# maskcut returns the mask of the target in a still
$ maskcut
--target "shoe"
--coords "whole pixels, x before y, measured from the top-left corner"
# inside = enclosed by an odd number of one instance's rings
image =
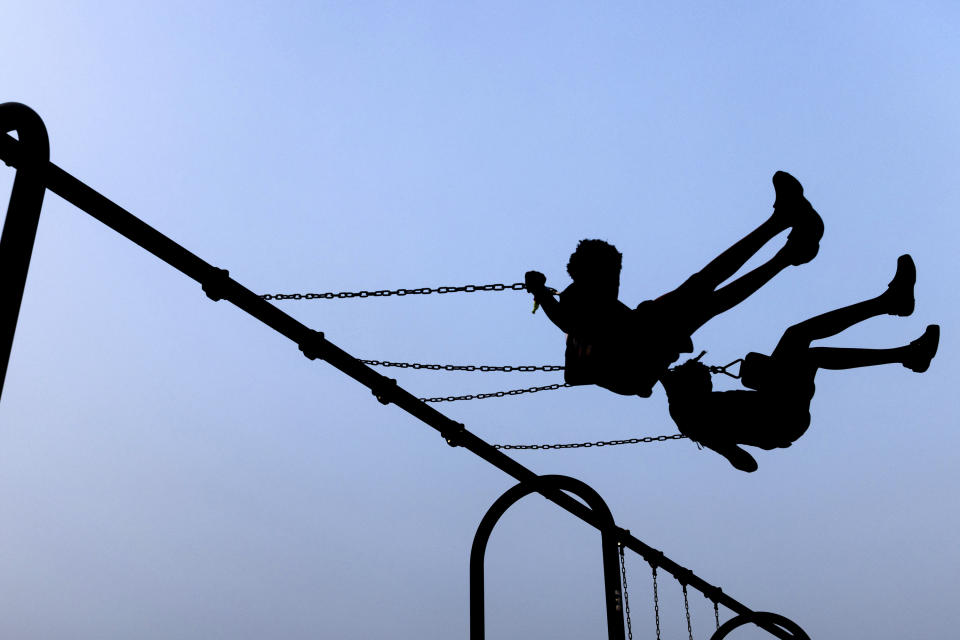
[[[940,326],[935,324],[927,327],[923,335],[919,338],[911,342],[908,347],[908,354],[903,361],[903,366],[915,372],[920,373],[924,372],[928,369],[932,359],[935,355],[938,348],[940,333]]]
[[[787,207],[791,207],[804,199],[803,192],[803,188],[800,182],[789,173],[782,171],[776,171],[772,179],[776,195],[775,201],[773,205],[775,210],[781,210]]]
[[[787,172],[777,171],[772,178],[776,194],[774,205],[774,216],[784,218],[786,225],[792,228],[782,252],[786,255],[792,265],[800,265],[811,261],[819,252],[819,242],[824,232],[824,225],[822,219],[803,194],[803,188],[799,181]]]
[[[714,446],[713,444],[701,443],[705,446],[712,449],[727,459],[734,468],[746,472],[755,472],[758,468],[758,464],[752,456],[740,447],[732,444]]]
[[[893,279],[889,284],[887,291],[883,295],[888,299],[889,307],[887,314],[904,317],[912,314],[915,306],[914,289],[916,278],[916,269],[912,257],[908,254],[898,257],[896,273]]]

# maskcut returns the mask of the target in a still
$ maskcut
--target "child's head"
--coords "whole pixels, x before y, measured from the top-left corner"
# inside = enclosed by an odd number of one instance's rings
[[[579,242],[575,251],[570,257],[567,267],[567,272],[574,281],[595,286],[615,286],[618,290],[622,259],[622,254],[612,245],[602,240],[594,239],[584,239]]]
[[[672,400],[705,394],[712,392],[712,380],[709,368],[698,360],[702,355],[696,358],[688,360],[682,364],[668,370],[661,378],[661,382],[668,396]]]

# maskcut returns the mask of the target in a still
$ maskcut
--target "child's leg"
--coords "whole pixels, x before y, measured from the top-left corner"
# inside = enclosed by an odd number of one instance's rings
[[[823,227],[820,217],[804,197],[802,187],[796,179],[783,172],[776,172],[773,180],[777,195],[773,215],[753,231],[733,245],[687,281],[684,285],[700,293],[688,306],[696,309],[689,321],[691,333],[712,318],[737,305],[755,292],[788,266],[806,263],[816,254]],[[786,244],[772,259],[719,290],[720,285],[732,276],[770,240],[789,227],[794,227]]]
[[[916,277],[915,267],[909,255],[903,255],[898,260],[897,271],[887,290],[877,297],[819,315],[791,327],[785,331],[773,354],[775,357],[789,351],[794,353],[809,347],[810,342],[835,335],[856,324],[872,317],[885,314],[898,315],[909,315],[913,309],[913,288]]]
[[[705,306],[707,310],[697,328],[710,319],[732,308],[742,302],[758,290],[784,269],[791,264],[789,257],[781,251],[768,261],[727,285],[715,291],[707,297]]]
[[[701,280],[702,284],[712,290],[731,277],[763,246],[775,236],[789,227],[794,227],[794,232],[799,232],[801,226],[808,237],[802,239],[810,245],[803,248],[805,252],[815,254],[819,239],[822,234],[822,220],[803,195],[802,185],[792,176],[779,170],[773,177],[773,182],[776,193],[774,212],[771,217],[704,267],[695,277]],[[812,259],[813,255],[809,255],[804,261]]]
[[[838,370],[895,363],[899,363],[916,372],[926,371],[938,348],[939,336],[939,325],[929,325],[921,337],[902,347],[882,349],[831,348],[821,347],[808,349],[809,363],[819,368]]]
[[[788,227],[787,222],[774,214],[760,225],[719,255],[691,278],[697,280],[699,285],[710,290],[714,290],[722,283],[731,277],[770,240]]]
[[[896,363],[901,363],[910,348],[906,346],[896,348],[880,349],[812,347],[808,352],[808,361],[817,368],[838,370]]]
[[[867,319],[882,314],[886,311],[882,297],[878,297],[819,315],[787,328],[772,355],[776,357],[787,352],[795,353],[803,349],[807,349],[812,341],[835,335],[854,325]]]

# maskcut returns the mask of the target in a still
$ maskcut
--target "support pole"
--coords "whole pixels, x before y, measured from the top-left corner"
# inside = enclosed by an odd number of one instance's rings
[[[46,129],[40,117],[30,108],[18,103],[2,103],[0,107],[0,132],[4,135],[11,131],[16,131],[18,138],[17,168],[0,241],[0,393],[1,397],[39,220],[45,189],[45,174],[49,161],[49,144]],[[9,165],[11,160],[4,159]]]

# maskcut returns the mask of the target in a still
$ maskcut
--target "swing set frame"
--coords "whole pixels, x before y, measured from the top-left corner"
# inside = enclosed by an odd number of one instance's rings
[[[718,640],[740,624],[753,623],[782,640],[808,638],[798,626],[775,614],[754,611],[616,525],[609,510],[598,494],[580,481],[562,476],[539,476],[395,383],[327,340],[322,332],[309,328],[231,278],[228,271],[209,264],[50,161],[48,135],[41,117],[21,103],[4,103],[0,105],[0,158],[16,171],[0,243],[0,345],[0,399],[6,374],[44,196],[48,189],[200,284],[211,301],[226,300],[292,341],[308,359],[321,359],[370,389],[381,404],[393,404],[439,432],[449,446],[466,449],[520,482],[496,502],[479,526],[472,556],[477,554],[478,539],[485,543],[493,526],[507,508],[524,496],[535,492],[600,531],[604,552],[604,586],[609,640],[624,640],[623,620],[617,608],[620,596],[620,566],[614,561],[618,543],[643,557],[651,566],[668,572],[681,583],[701,592],[708,600],[726,607],[736,614],[712,636]],[[479,596],[471,588],[471,639],[483,638],[482,609],[482,550],[478,570],[471,560],[471,576],[481,571]],[[585,499],[589,506],[572,497],[571,492]]]

